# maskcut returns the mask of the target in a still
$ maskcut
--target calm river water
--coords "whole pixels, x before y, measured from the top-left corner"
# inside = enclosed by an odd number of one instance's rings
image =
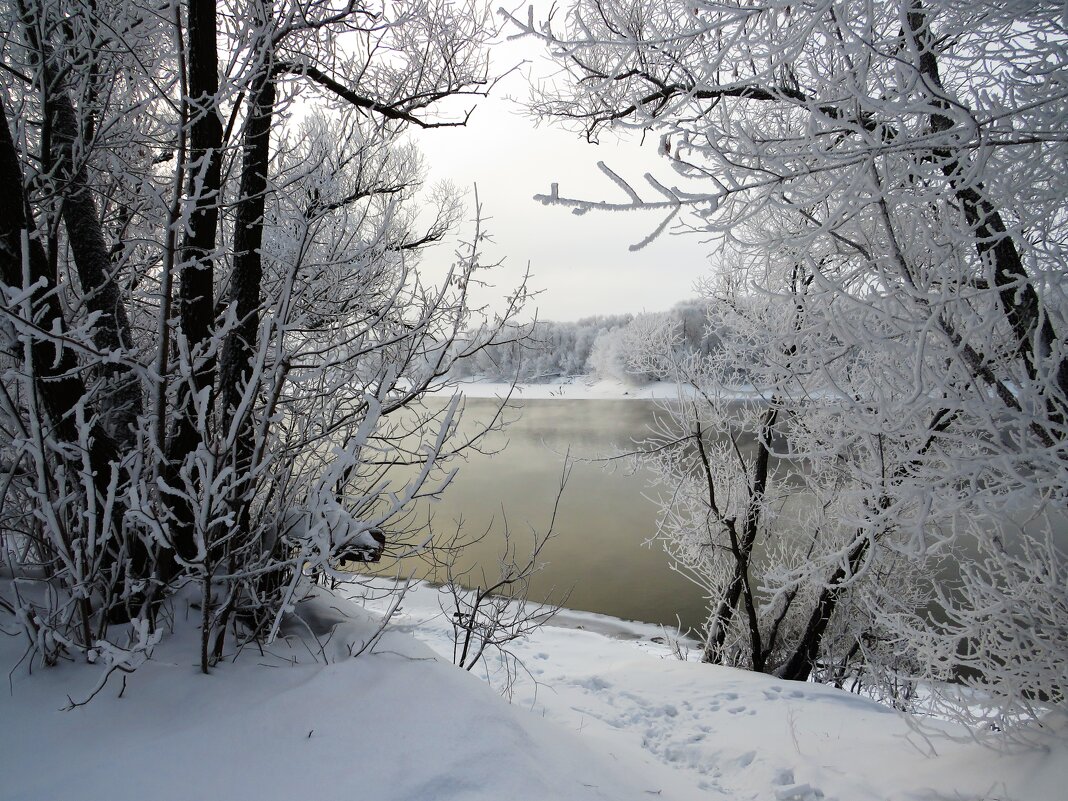
[[[670,569],[668,558],[658,544],[645,545],[655,532],[656,505],[646,496],[657,491],[648,472],[630,473],[620,463],[575,462],[563,494],[552,537],[539,558],[547,565],[532,581],[531,596],[537,600],[566,601],[567,607],[673,626],[679,618],[685,626],[699,626],[705,615],[702,593],[695,585]],[[604,457],[633,446],[633,439],[642,436],[656,408],[652,402],[636,400],[550,400],[520,400],[521,416],[504,431],[490,435],[485,449],[502,451],[494,455],[472,454],[441,501],[433,503],[434,527],[443,534],[462,517],[464,532],[473,535],[489,529],[490,534],[467,550],[461,563],[482,565],[492,575],[502,549],[505,516],[520,558],[529,553],[533,530],[541,533],[548,528],[568,448],[573,459]],[[467,399],[465,420],[487,419],[496,407],[496,400]]]
[[[543,400],[520,400],[521,416],[503,431],[489,435],[484,449],[500,451],[494,455],[471,453],[442,499],[416,512],[421,519],[432,513],[437,537],[450,533],[462,518],[464,534],[470,538],[487,531],[486,537],[466,549],[458,566],[482,568],[493,581],[504,544],[505,518],[520,561],[528,560],[534,532],[547,530],[568,450],[574,463],[559,509],[552,538],[539,556],[545,567],[531,582],[531,599],[547,600],[573,608],[670,626],[699,629],[708,614],[701,589],[670,568],[670,561],[658,543],[648,543],[654,537],[657,506],[651,499],[662,492],[649,472],[630,473],[622,463],[603,459],[634,447],[635,440],[643,437],[657,409],[653,402],[638,400]],[[490,419],[498,405],[493,399],[467,399],[463,428],[473,432],[476,421]],[[444,579],[403,560],[400,566],[384,564],[378,572],[406,575],[415,569],[417,578]],[[1068,515],[1059,514],[1056,525],[1057,545],[1068,548]],[[472,573],[466,584],[477,583],[481,574]],[[1029,513],[1019,513],[1020,523],[1026,527]]]

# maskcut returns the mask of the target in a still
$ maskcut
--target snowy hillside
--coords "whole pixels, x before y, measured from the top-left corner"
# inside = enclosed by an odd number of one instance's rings
[[[941,739],[926,741],[887,708],[834,689],[784,683],[764,676],[679,661],[650,639],[660,633],[653,627],[568,612],[517,650],[531,674],[516,684],[511,706],[482,681],[446,663],[451,644],[434,588],[420,587],[409,593],[391,631],[357,659],[348,656],[376,632],[378,617],[339,599],[312,599],[299,604],[300,619],[264,654],[250,646],[204,677],[192,662],[194,626],[182,619],[149,662],[123,680],[117,674],[89,704],[65,711],[71,700],[83,701],[100,675],[96,668],[67,664],[26,675],[25,664],[12,671],[10,689],[0,701],[0,800],[29,801],[48,799],[256,799],[262,801],[311,797],[412,800],[447,799],[744,799],[872,801],[950,799],[1054,800],[1068,781],[1068,746],[1052,741],[1047,749],[1014,755]],[[0,642],[5,665],[18,661],[23,645],[11,636]]]

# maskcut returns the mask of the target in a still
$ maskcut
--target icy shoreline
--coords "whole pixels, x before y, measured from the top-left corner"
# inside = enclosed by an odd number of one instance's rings
[[[512,384],[508,382],[489,381],[478,379],[465,379],[452,383],[435,394],[450,394],[457,391],[470,398],[500,398],[510,395],[516,400],[543,400],[552,399],[575,400],[669,400],[679,398],[680,386],[672,382],[655,382],[638,385],[631,385],[615,379],[600,379],[593,376],[582,375],[551,379],[544,382]],[[691,388],[682,388],[687,397],[693,393]],[[751,398],[756,396],[742,394],[738,398]]]
[[[435,394],[449,394],[458,391],[468,398],[501,398],[509,395],[516,400],[562,399],[567,400],[644,400],[671,399],[677,397],[678,389],[675,383],[661,382],[631,386],[621,381],[610,379],[598,379],[592,376],[571,376],[534,383],[512,383],[477,379],[464,379],[450,384]]]

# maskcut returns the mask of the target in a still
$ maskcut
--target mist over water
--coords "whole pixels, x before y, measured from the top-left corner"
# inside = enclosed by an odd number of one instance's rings
[[[660,543],[654,542],[658,507],[653,499],[669,491],[647,470],[636,470],[628,461],[610,458],[635,448],[658,412],[655,402],[639,400],[518,400],[519,417],[502,431],[492,432],[481,445],[487,453],[471,452],[440,501],[422,500],[413,518],[425,520],[430,517],[439,544],[460,526],[463,540],[479,540],[467,546],[456,564],[459,571],[472,567],[463,584],[487,586],[496,580],[507,529],[517,562],[527,562],[537,535],[549,528],[568,452],[572,465],[553,528],[554,534],[538,558],[545,566],[531,581],[530,599],[564,604],[571,608],[699,631],[709,615],[702,589],[674,570]],[[467,399],[460,433],[473,434],[496,413],[498,402],[491,399]],[[384,564],[375,572],[441,581],[446,577],[413,558]],[[787,533],[790,521],[808,501],[804,495],[793,495],[780,512]],[[1060,547],[1068,547],[1068,515],[1057,515],[1054,535]],[[940,570],[940,579],[951,587],[958,577],[956,563],[949,559]],[[1025,526],[1033,511],[1021,508],[1014,516]],[[738,443],[743,450],[753,444],[746,438]],[[757,559],[765,546],[761,541],[756,547]]]
[[[657,506],[651,499],[659,491],[649,471],[634,471],[620,460],[602,461],[607,457],[633,448],[635,440],[642,437],[656,410],[654,403],[635,400],[520,400],[520,417],[503,431],[490,434],[483,448],[496,454],[471,453],[441,500],[425,503],[416,515],[431,513],[439,537],[453,530],[462,518],[464,536],[487,535],[464,551],[459,567],[479,566],[466,583],[478,584],[483,571],[492,582],[504,545],[506,524],[519,561],[528,558],[536,533],[548,530],[568,450],[573,464],[556,516],[554,535],[539,556],[546,567],[532,579],[531,599],[566,603],[567,607],[671,626],[699,627],[706,614],[701,589],[671,569],[668,558],[658,543],[647,544],[654,535]],[[467,399],[462,429],[470,432],[493,415],[498,402],[487,399]],[[414,566],[403,564],[389,569],[407,576]],[[443,578],[417,570],[417,577]]]

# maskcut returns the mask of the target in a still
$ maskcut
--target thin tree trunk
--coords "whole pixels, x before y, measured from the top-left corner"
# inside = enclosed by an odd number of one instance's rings
[[[224,342],[220,367],[221,428],[227,437],[236,426],[231,452],[234,475],[229,500],[231,524],[236,536],[226,537],[227,549],[244,544],[259,552],[263,545],[248,542],[251,535],[250,505],[255,489],[252,470],[256,431],[253,418],[255,400],[248,385],[253,375],[253,361],[258,346],[263,268],[262,248],[270,154],[270,138],[275,100],[275,89],[269,32],[272,10],[271,0],[261,0],[259,6],[263,60],[253,82],[243,140],[242,171],[234,224],[234,264],[230,280],[229,306],[237,321]],[[222,656],[227,623],[232,606],[228,604],[220,618],[213,654],[215,660]],[[271,579],[265,576],[260,582],[260,590],[268,589]]]
[[[948,149],[935,148],[934,153],[973,234],[975,248],[981,263],[990,270],[1002,310],[1014,334],[1017,355],[1021,360],[1029,378],[1034,381],[1041,375],[1042,362],[1053,357],[1053,346],[1057,339],[1053,325],[1024,266],[1016,245],[998,209],[986,198],[984,185],[979,181],[965,182],[966,165]],[[940,110],[930,114],[931,128],[936,133],[951,129],[955,122],[945,112],[950,108],[941,79],[928,14],[919,2],[915,2],[907,16],[908,36],[914,47],[918,71],[925,81],[933,104]],[[1062,426],[1068,416],[1068,357],[1062,357],[1052,370],[1054,397],[1046,397],[1047,411],[1056,428]]]
[[[859,529],[856,533],[857,541],[849,551],[846,567],[840,566],[834,571],[824,587],[810,617],[804,633],[790,657],[776,673],[780,678],[802,681],[807,680],[818,658],[823,638],[845,587],[845,582],[856,575],[874,541],[874,535],[867,536]],[[898,466],[891,481],[898,481],[911,469],[916,467],[942,434],[950,429],[958,414],[948,409],[942,409],[935,413],[927,427],[928,438],[909,462]],[[890,507],[891,503],[889,494],[883,494],[879,501],[879,508],[884,514]]]
[[[22,2],[20,6],[23,33],[30,47],[40,77],[44,122],[42,129],[42,156],[48,159],[44,173],[55,176],[57,186],[55,190],[86,306],[92,312],[99,313],[92,332],[94,344],[103,352],[129,351],[132,345],[127,310],[112,273],[111,252],[106,242],[99,214],[89,186],[85,157],[91,138],[91,125],[81,129],[68,89],[61,83],[62,65],[57,64],[50,43],[44,40],[36,11]],[[97,404],[105,425],[121,448],[129,448],[134,440],[134,426],[143,407],[139,381],[127,363],[107,362],[99,368],[106,384],[103,402]]]
[[[737,536],[732,525],[728,525],[734,559],[734,573],[715,614],[715,622],[702,656],[702,661],[717,664],[722,662],[724,644],[728,628],[744,592],[754,670],[762,672],[764,668],[763,650],[755,606],[749,579],[749,568],[752,550],[759,530],[761,515],[761,505],[766,492],[770,466],[770,436],[780,409],[774,402],[764,415],[747,507],[741,534]],[[705,463],[707,480],[712,481],[702,443],[701,455]]]
[[[855,575],[870,547],[871,539],[858,531],[858,542],[851,550],[848,557],[848,570],[842,567],[837,568],[824,587],[807,623],[805,630],[789,659],[775,674],[786,680],[806,681],[816,663],[825,633],[843,592],[846,579]]]

